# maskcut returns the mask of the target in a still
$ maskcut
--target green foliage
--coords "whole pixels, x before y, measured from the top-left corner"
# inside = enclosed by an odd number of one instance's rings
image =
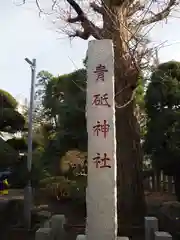
[[[25,120],[23,116],[16,110],[17,105],[17,101],[7,92],[1,89],[0,92],[0,132],[5,132],[10,134],[23,129],[24,128]],[[18,160],[18,152],[14,147],[9,144],[10,139],[7,142],[1,138],[0,139],[0,160],[1,158],[0,165],[2,167],[8,167]]]
[[[13,132],[11,133],[18,131],[18,130],[22,130],[24,128],[25,120],[23,116],[17,111],[11,108],[1,108],[0,111],[0,131],[9,132]]]
[[[134,112],[140,127],[141,139],[143,140],[146,133],[146,121],[147,119],[145,109],[145,103],[144,99],[145,93],[145,89],[146,79],[143,78],[143,76],[140,76],[138,80],[138,83],[135,94],[135,110]]]
[[[44,120],[50,127],[47,131],[43,131],[39,136],[44,139],[44,148],[43,159],[45,168],[48,168],[52,174],[59,173],[59,160],[70,150],[78,149],[83,152],[87,152],[87,137],[85,111],[86,101],[86,69],[81,69],[77,71],[57,77],[53,77],[50,73],[42,71],[39,75],[39,81],[38,85],[39,87],[37,95],[41,101]],[[138,118],[139,116],[142,131],[142,135],[144,135],[145,118],[144,105],[144,78],[139,77],[138,85],[135,96],[136,104],[140,109],[138,109]],[[71,169],[73,173],[75,169]],[[83,62],[86,63],[87,59]]]
[[[44,189],[45,189],[46,195],[53,198],[58,198],[58,200],[66,199],[81,200],[85,201],[85,193],[87,184],[84,178],[83,179],[83,180],[79,178],[78,177],[76,181],[71,181],[63,177],[59,176],[60,177],[51,177],[44,179],[40,181],[40,187]]]
[[[27,158],[26,156],[18,156],[18,160],[12,163],[11,162],[11,166],[13,170],[13,171],[9,179],[9,181],[11,185],[12,188],[24,188],[26,186],[27,182],[28,173],[27,170],[27,166],[26,162]]]
[[[0,108],[10,108],[15,109],[17,106],[17,102],[15,98],[13,98],[13,96],[7,92],[1,89],[0,90]]]
[[[136,89],[135,99],[135,103],[143,109],[144,109],[144,99],[145,89],[144,91],[145,85],[145,81],[143,77],[141,75],[138,80],[138,85]]]
[[[46,110],[43,105],[44,99],[46,95],[45,93],[47,86],[53,77],[53,75],[47,71],[42,71],[38,73],[37,77],[37,81],[38,81],[36,85],[35,100],[35,110],[34,114],[35,120],[39,120],[39,118],[46,118],[47,120],[47,113],[46,115],[45,110]]]
[[[45,85],[41,86],[41,95],[40,97],[42,101],[43,111],[46,121],[52,127],[46,132],[48,133],[45,150],[43,158],[46,166],[51,165],[51,170],[53,171],[59,169],[59,160],[68,150],[73,149],[79,149],[83,151],[87,149],[87,143],[86,122],[85,115],[86,93],[85,91],[86,87],[86,73],[85,69],[81,69],[70,74],[66,74],[58,77],[50,77],[46,78],[46,81],[39,81]],[[51,74],[45,73],[49,76]]]
[[[20,130],[24,127],[25,121],[24,117],[16,110],[17,105],[17,101],[7,92],[1,89],[0,90],[0,131],[9,132],[17,132],[15,131]]]
[[[6,165],[6,167],[10,165],[14,162],[17,161],[18,157],[18,153],[8,144],[0,137],[0,167],[5,167]]]
[[[34,181],[38,184],[40,180],[45,178],[50,177],[50,173],[49,173],[48,169],[45,168],[43,159],[42,157],[44,153],[44,149],[42,145],[41,147],[40,144],[33,152],[33,175]]]
[[[26,138],[13,138],[9,139],[5,142],[7,143],[14,149],[17,151],[21,152],[25,152],[26,153],[28,148],[28,144],[27,140],[29,139]],[[36,141],[33,141],[32,144],[32,148],[35,149],[38,145]]]
[[[68,177],[68,179],[76,179],[78,175],[79,176],[86,176],[87,174],[87,153],[83,152],[78,151],[80,150],[75,149],[73,150],[69,150],[60,160],[60,169],[64,176]]]
[[[27,150],[27,144],[26,139],[22,138],[13,138],[9,139],[5,142],[7,143],[16,150],[18,151],[22,151],[26,152]]]
[[[9,133],[9,137],[11,137],[11,134],[23,130],[23,137],[21,138],[12,137],[6,141],[0,138],[0,168],[11,167],[13,168],[13,173],[11,177],[11,183],[16,187],[24,187],[27,182],[29,175],[27,169],[27,164],[28,138],[28,134],[25,130],[25,126],[28,122],[28,118],[27,111],[25,111],[25,115],[23,116],[16,110],[17,104],[16,100],[8,93],[0,89],[0,131],[3,132]],[[33,158],[31,179],[34,186],[37,186],[39,180],[45,177],[49,176],[48,171],[44,168],[42,160],[42,156],[44,152],[45,138],[46,138],[45,133],[51,130],[49,125],[45,124],[41,124],[41,126],[37,128],[37,125],[35,125],[36,129],[36,134],[34,134],[33,139]],[[45,80],[43,74],[40,76]],[[39,133],[37,130],[39,128]]]
[[[52,137],[53,132],[53,128],[52,124],[48,123],[44,123],[42,124],[36,129],[34,129],[34,131],[33,135],[34,141],[35,141],[39,144],[38,145],[44,148],[45,147],[48,145],[49,141]]]
[[[65,138],[70,148],[77,148],[81,150],[85,149],[87,144],[86,123],[85,115],[86,93],[85,91],[86,87],[86,71],[82,69],[67,75],[62,76],[62,78],[59,78],[59,86],[62,87],[62,91],[64,95],[59,110],[59,120],[60,124],[59,135],[60,139]]]
[[[154,166],[165,170],[169,174],[174,174],[174,172],[179,171],[180,167],[179,161],[180,157],[180,63],[172,61],[165,63],[161,64],[152,74],[150,83],[148,87],[145,99],[146,103],[146,108],[148,116],[148,126],[147,124],[148,131],[146,136],[145,149],[147,153],[151,155],[153,162]]]
[[[65,181],[66,182],[70,182],[70,181],[65,179],[65,177],[61,176],[50,176],[52,177],[48,177],[41,180],[39,185],[42,189],[43,188],[47,187],[48,184],[55,183],[60,183]]]

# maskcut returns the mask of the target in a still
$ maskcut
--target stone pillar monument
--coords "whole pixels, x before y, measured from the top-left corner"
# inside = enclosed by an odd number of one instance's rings
[[[87,240],[115,240],[117,236],[117,205],[116,201],[117,197],[116,186],[116,149],[115,126],[115,114],[114,91],[114,53],[112,40],[94,40],[89,42],[88,50],[87,89],[87,120],[88,142],[88,181],[86,201],[87,205]]]

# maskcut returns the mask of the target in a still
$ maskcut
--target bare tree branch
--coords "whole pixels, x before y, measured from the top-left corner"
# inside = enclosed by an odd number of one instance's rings
[[[133,3],[131,7],[130,5],[128,12],[127,13],[127,17],[129,17],[136,13],[137,12],[144,9],[145,7],[145,5],[142,5],[139,0],[138,3],[137,1],[134,5]]]
[[[52,0],[53,4],[52,5],[52,10],[53,10],[57,3],[57,0]]]
[[[68,18],[67,20],[70,24],[71,23],[81,22],[83,19],[82,15],[72,18]]]
[[[94,23],[90,21],[84,13],[80,6],[73,0],[67,0],[67,1],[75,11],[76,12],[78,16],[73,18],[69,18],[66,20],[70,23],[81,22],[81,25],[84,30],[85,31],[76,31],[76,32],[73,36],[73,37],[77,36],[81,38],[86,40],[91,36],[92,36],[96,39],[101,39],[102,33],[102,29],[101,29],[94,24]],[[94,7],[94,4],[93,5]]]
[[[70,36],[73,37],[78,37],[84,40],[86,40],[90,37],[90,33],[89,32],[77,30],[74,35]]]
[[[83,15],[84,15],[84,13],[82,9],[79,5],[80,4],[75,3],[77,2],[73,0],[67,0],[67,1],[73,9],[74,9],[78,16]]]
[[[171,9],[175,4],[176,6],[177,1],[175,0],[170,0],[167,6],[167,7],[160,12],[151,17],[147,19],[142,20],[139,24],[145,26],[151,24],[155,22],[160,21],[166,18],[170,14],[171,10]]]
[[[103,15],[105,14],[104,8],[98,5],[94,2],[92,2],[91,4],[90,2],[90,7],[96,12]]]
[[[40,13],[42,12],[42,10],[38,1],[39,0],[36,0],[36,4],[38,8]]]
[[[145,36],[142,30],[143,26],[150,24],[154,27],[152,23],[162,20],[167,17],[172,9],[177,3],[178,0],[167,0],[168,2],[164,3],[164,9],[158,13],[153,13],[152,10],[154,8],[153,4],[160,0],[144,0],[143,2],[140,0],[101,0],[101,6],[95,0],[91,0],[90,6],[94,12],[101,14],[103,21],[103,29],[100,28],[89,19],[86,13],[78,2],[78,0],[65,0],[72,8],[76,14],[71,17],[71,11],[64,13],[67,14],[67,22],[72,24],[77,23],[82,26],[80,29],[71,31],[65,33],[70,37],[78,37],[85,40],[92,36],[96,39],[110,38],[113,39],[114,45],[119,56],[119,61],[124,67],[124,73],[121,75],[128,76],[132,76],[133,81],[137,81],[135,76],[142,69],[140,68],[150,63],[149,59],[152,57],[152,50],[148,46],[148,42],[145,42]],[[52,9],[55,8],[55,12],[62,15],[60,1],[52,0]],[[42,12],[42,8],[38,2],[40,0],[35,0],[39,11]],[[130,84],[134,86],[134,83],[129,80]],[[116,60],[115,64],[117,64]]]

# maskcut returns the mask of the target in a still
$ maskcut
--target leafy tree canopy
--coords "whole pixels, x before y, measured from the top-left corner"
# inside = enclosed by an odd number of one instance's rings
[[[17,102],[15,98],[9,93],[8,92],[1,89],[0,90],[0,108],[11,108],[15,109],[16,108],[18,103]]]
[[[51,159],[51,166],[53,161],[57,162],[56,168],[60,169],[59,168],[59,161],[63,155],[64,156],[67,151],[74,149],[85,152],[87,151],[87,143],[86,120],[85,116],[86,96],[86,69],[81,69],[71,73],[56,77],[53,77],[50,73],[43,71],[38,74],[39,78],[38,84],[39,88],[36,94],[37,100],[40,99],[43,107],[43,115],[46,120],[43,124],[44,127],[42,129],[42,125],[36,130],[41,131],[42,134],[37,134],[44,143],[46,142],[45,146],[46,145],[44,154],[45,162],[49,164]],[[141,109],[138,109],[138,115],[142,125],[144,122],[144,84],[144,78],[140,77],[135,97],[136,99],[136,104]],[[54,158],[57,160],[52,160]]]
[[[17,111],[11,108],[0,108],[0,131],[7,132],[11,132],[11,133],[15,132],[24,128],[25,120],[23,116]]]
[[[146,140],[145,147],[146,152],[152,156],[153,164],[157,167],[165,170],[169,174],[173,174],[174,171],[179,171],[180,167],[179,161],[180,157],[180,62],[171,61],[166,63],[160,64],[156,70],[152,73],[149,86],[148,87],[145,99],[146,108],[148,116],[148,126],[147,124],[148,131],[146,136]]]
[[[28,148],[28,143],[26,138],[12,138],[10,139],[9,139],[5,142],[8,144],[14,149],[17,151],[23,152],[27,152]],[[38,146],[37,142],[33,140],[33,149],[34,149]]]
[[[13,161],[14,162],[17,161],[18,157],[18,153],[5,141],[0,137],[0,168],[6,166],[6,167],[11,165]]]
[[[53,126],[53,129],[48,127],[48,144],[46,147],[44,155],[46,164],[52,164],[52,159],[56,159],[57,166],[59,170],[59,161],[62,156],[69,150],[73,149],[86,150],[87,146],[86,119],[85,120],[86,88],[86,69],[81,69],[72,73],[63,75],[58,77],[54,77],[48,78],[48,82],[47,82],[42,86],[43,92],[41,90],[41,96],[43,109],[46,120],[50,123],[51,127]]]
[[[0,133],[5,132],[11,134],[23,129],[24,128],[25,120],[23,116],[16,110],[17,106],[17,101],[7,92],[1,89],[0,90]],[[17,149],[12,146],[7,142],[11,140],[6,141],[2,138],[0,138],[0,159],[1,159],[0,163],[1,167],[4,166],[8,166],[14,162],[18,159],[18,154]]]
[[[18,130],[20,130],[24,127],[25,121],[24,117],[16,110],[17,105],[17,101],[14,99],[12,95],[5,91],[1,89],[0,90],[0,131],[7,132],[14,132]]]

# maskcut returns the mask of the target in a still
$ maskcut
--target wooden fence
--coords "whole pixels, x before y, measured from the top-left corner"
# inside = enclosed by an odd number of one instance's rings
[[[148,176],[147,175],[144,179],[144,185],[145,191],[156,192],[164,192],[168,193],[173,194],[175,193],[174,186],[174,182],[173,177],[169,176],[166,176],[162,171],[158,173],[156,173],[154,172]]]

